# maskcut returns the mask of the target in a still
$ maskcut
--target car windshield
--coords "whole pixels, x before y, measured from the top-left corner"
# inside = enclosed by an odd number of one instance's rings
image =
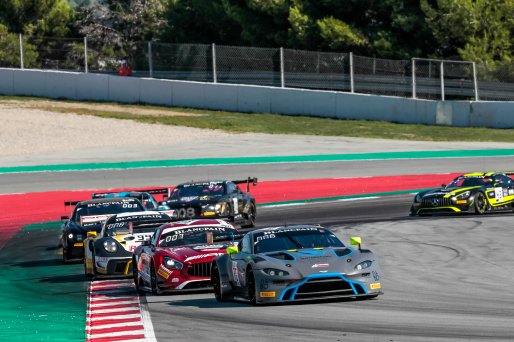
[[[234,235],[236,231],[233,229],[225,227],[196,227],[192,228],[188,228],[168,231],[163,231],[158,242],[160,247],[170,247],[194,245],[212,244],[215,242],[228,241],[232,241]]]
[[[492,179],[487,177],[464,177],[460,176],[462,177],[458,177],[451,182],[447,187],[463,187],[478,186],[487,185],[492,183]]]
[[[107,215],[118,214],[118,213],[129,212],[144,211],[145,210],[138,200],[132,199],[126,199],[128,200],[116,201],[109,201],[105,202],[89,203],[83,204],[76,208],[74,220],[78,222],[80,218],[84,216]]]
[[[187,197],[217,196],[223,195],[225,192],[225,187],[223,183],[217,182],[209,182],[211,183],[191,184],[187,184],[179,186],[175,188],[170,196],[171,199],[179,199]]]
[[[106,224],[105,231],[105,236],[112,236],[129,234],[146,233],[151,233],[155,231],[158,226],[157,224],[149,225],[130,225],[129,222],[118,222],[114,223]]]
[[[304,228],[288,228],[272,231],[267,231],[256,233],[253,236],[254,249],[255,253],[264,253],[282,250],[286,250],[308,248],[337,247],[344,247],[344,244],[330,231],[324,228],[312,227],[308,227]]]

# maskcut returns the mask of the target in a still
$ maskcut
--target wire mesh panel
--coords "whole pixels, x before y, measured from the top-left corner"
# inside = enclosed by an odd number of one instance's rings
[[[354,80],[354,88],[355,92],[361,93],[385,95],[398,96],[409,96],[412,94],[411,61],[405,60],[394,60],[374,58],[359,56],[353,56]]]
[[[507,64],[503,64],[491,66],[485,63],[477,63],[476,69],[477,67],[478,91],[480,100],[495,101],[514,101],[514,65]]]
[[[475,98],[473,70],[473,62],[463,62],[443,61],[444,73],[444,84],[445,100],[474,100]]]
[[[416,88],[416,98],[436,100],[440,100],[442,96],[441,89],[441,61],[435,60],[427,60],[415,59],[415,68],[414,73]]]
[[[216,46],[216,59],[217,81],[221,83],[249,84],[254,85],[281,86],[280,65],[280,49],[226,46]]]
[[[321,89],[345,91],[350,91],[349,60],[349,54],[341,53],[333,53],[310,51],[284,49],[284,69],[285,87],[313,89]]]
[[[195,81],[212,82],[213,78],[212,73],[212,50],[211,45],[201,44],[180,44],[152,43],[152,53],[153,77],[158,78],[173,79]]]
[[[20,68],[21,64],[20,59],[20,50],[19,35],[5,32],[5,33],[0,34],[0,67],[9,68]],[[33,54],[32,50],[29,46],[29,53]]]
[[[52,69],[56,70],[79,71],[84,71],[84,42],[83,38],[67,38],[45,37],[27,37],[27,40],[23,47],[24,57],[24,66],[27,68]],[[31,52],[35,52],[35,56],[31,56]]]

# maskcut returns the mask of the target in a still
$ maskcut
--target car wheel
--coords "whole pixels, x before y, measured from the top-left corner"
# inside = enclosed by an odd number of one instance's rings
[[[223,298],[221,282],[221,277],[220,272],[217,266],[214,266],[212,273],[212,279],[211,279],[213,287],[215,298],[218,302],[222,302],[226,300]]]
[[[152,294],[156,295],[160,295],[162,293],[158,287],[157,280],[157,278],[155,268],[152,260],[151,269],[151,286]]]
[[[475,213],[480,215],[485,213],[485,212],[487,209],[487,201],[484,194],[482,192],[478,192],[475,196],[474,202],[475,212]]]
[[[246,224],[241,227],[245,228],[251,228],[255,227],[256,213],[256,208],[254,203],[251,203],[249,211],[246,218]]]
[[[248,292],[248,298],[250,302],[253,306],[257,304],[257,298],[256,289],[255,278],[252,271],[248,270],[247,288]]]

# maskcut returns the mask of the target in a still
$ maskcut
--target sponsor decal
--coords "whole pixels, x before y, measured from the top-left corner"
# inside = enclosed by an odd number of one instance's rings
[[[492,191],[487,193],[489,198],[494,198],[495,197],[495,193]]]
[[[371,283],[370,285],[370,289],[380,289],[381,287],[381,283]]]
[[[171,282],[174,283],[178,283],[179,282],[179,278],[172,278]]]
[[[377,271],[373,271],[372,274],[375,281],[377,281],[381,278],[380,277]]]
[[[239,288],[241,285],[239,277],[239,271],[236,262],[232,261],[232,271],[234,280],[236,283]]]
[[[110,259],[107,257],[99,257],[95,256],[95,261],[98,262],[106,262]]]
[[[312,265],[312,268],[318,268],[325,267],[329,267],[329,264],[327,263],[323,263],[325,264],[316,264]]]
[[[500,187],[496,187],[495,189],[494,187],[495,193],[495,198],[496,202],[502,202],[503,200],[503,189]]]
[[[185,202],[190,202],[198,198],[198,196],[190,196],[186,197],[182,197],[181,196],[180,201]]]
[[[261,298],[272,298],[276,296],[276,292],[274,291],[270,291],[268,292],[260,292],[259,295]]]
[[[458,200],[457,199],[456,204],[467,204],[467,200]]]
[[[170,276],[170,275],[161,268],[159,268],[157,272],[161,277],[167,280]]]
[[[503,189],[503,196],[508,196],[508,190],[507,189]]]
[[[514,195],[514,189],[508,189],[508,195]]]

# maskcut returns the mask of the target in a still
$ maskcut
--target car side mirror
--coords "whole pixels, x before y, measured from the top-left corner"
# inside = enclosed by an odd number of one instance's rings
[[[226,250],[227,254],[230,255],[239,253],[239,250],[237,246],[229,246]]]
[[[361,246],[362,240],[360,237],[351,237],[350,240],[350,244],[353,245],[358,245],[359,250],[361,250]]]
[[[441,187],[446,188],[447,185],[445,184],[441,184]]]
[[[87,238],[93,238],[97,237],[97,232],[95,231],[88,231],[87,234]]]

